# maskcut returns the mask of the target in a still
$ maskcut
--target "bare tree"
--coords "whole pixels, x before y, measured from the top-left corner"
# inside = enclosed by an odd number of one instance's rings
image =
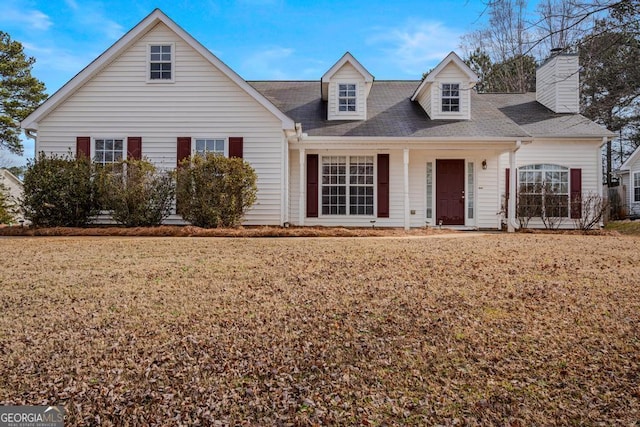
[[[583,196],[580,196],[578,200],[573,200],[572,203],[578,205],[581,214],[580,218],[574,219],[575,228],[586,231],[596,228],[603,220],[605,215],[609,208],[609,203],[597,193],[591,192]]]

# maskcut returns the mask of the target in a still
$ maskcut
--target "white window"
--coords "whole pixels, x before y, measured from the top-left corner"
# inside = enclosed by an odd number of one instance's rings
[[[116,163],[126,158],[125,144],[123,138],[96,138],[94,141],[94,154],[93,158],[95,163],[104,165],[111,163]]]
[[[475,200],[474,188],[475,184],[474,179],[474,163],[470,161],[467,165],[467,190],[466,194],[467,206],[467,219],[474,219],[474,198]]]
[[[148,80],[155,82],[172,82],[174,78],[173,70],[174,48],[173,44],[159,44],[157,45],[153,44],[149,46],[149,69]]]
[[[352,84],[338,84],[338,106],[339,112],[356,112],[356,84]]]
[[[323,156],[321,173],[322,185],[322,215],[373,215],[374,211],[374,163],[373,156]]]
[[[640,202],[640,172],[635,172],[633,175],[633,180],[634,198],[634,202]]]
[[[530,217],[568,217],[569,213],[569,169],[561,166],[546,164],[535,164],[519,168],[518,173],[519,184],[518,191],[518,211],[523,215]]]
[[[225,139],[220,138],[216,139],[208,138],[195,138],[195,149],[194,154],[203,156],[207,153],[213,153],[219,155],[226,156],[225,143]]]
[[[455,83],[443,83],[442,86],[442,112],[460,112],[460,97],[459,84]]]
[[[433,217],[433,162],[427,162],[426,179],[426,219],[432,219]]]

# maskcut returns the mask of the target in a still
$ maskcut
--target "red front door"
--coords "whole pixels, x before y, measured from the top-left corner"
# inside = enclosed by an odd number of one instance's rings
[[[436,160],[436,226],[441,220],[443,225],[464,225],[465,220],[464,215],[465,204],[464,193],[464,171],[465,167],[464,160],[460,159],[445,159],[441,160]]]

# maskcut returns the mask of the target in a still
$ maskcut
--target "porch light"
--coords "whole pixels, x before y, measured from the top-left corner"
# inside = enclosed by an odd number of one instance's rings
[[[487,169],[487,161],[485,158],[482,162],[482,169],[485,170]]]

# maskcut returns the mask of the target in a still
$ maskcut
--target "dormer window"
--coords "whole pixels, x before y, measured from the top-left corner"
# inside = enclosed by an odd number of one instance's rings
[[[356,112],[356,84],[349,83],[347,84],[342,84],[341,82],[338,86],[339,95],[338,93],[338,104],[339,112]]]
[[[149,45],[149,69],[148,80],[154,82],[173,82],[173,61],[174,57],[173,50],[173,44],[161,44],[159,45]]]
[[[460,97],[459,84],[455,83],[442,83],[442,112],[460,112]]]

